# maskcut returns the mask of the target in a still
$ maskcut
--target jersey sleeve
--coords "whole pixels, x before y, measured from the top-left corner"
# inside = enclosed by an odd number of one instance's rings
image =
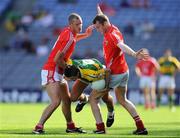
[[[178,58],[177,60],[174,56],[173,58],[173,62],[178,69],[180,69],[180,62],[178,60]]]
[[[110,32],[108,39],[109,37],[109,41],[110,41],[115,45],[117,46],[118,43],[123,42],[122,34],[120,32],[114,31],[111,33]]]
[[[164,61],[164,58],[162,57],[158,59],[158,63],[161,65]]]
[[[135,67],[136,67],[140,68],[141,64],[141,62],[142,61],[138,60],[135,65]]]
[[[73,34],[72,36],[71,32],[67,31],[63,32],[62,31],[62,35],[61,33],[56,43],[55,44],[55,48],[56,46],[59,47],[58,50],[64,52],[62,53],[66,53],[69,48],[73,42]]]
[[[152,57],[151,60],[151,62],[155,68],[156,67],[158,66],[158,63],[156,59]]]

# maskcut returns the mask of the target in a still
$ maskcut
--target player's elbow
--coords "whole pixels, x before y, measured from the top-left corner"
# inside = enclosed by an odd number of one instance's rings
[[[58,63],[58,61],[62,61],[64,58],[64,53],[60,53],[55,56],[54,61],[56,63]]]
[[[53,61],[56,63],[57,63],[57,58],[55,57]]]

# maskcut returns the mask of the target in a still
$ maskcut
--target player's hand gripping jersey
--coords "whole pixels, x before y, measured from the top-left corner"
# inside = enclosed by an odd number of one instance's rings
[[[105,68],[104,70],[103,66],[98,60],[94,59],[83,59],[81,60],[68,60],[67,64],[70,65],[74,65],[79,68],[81,75],[81,79],[89,83],[95,81],[100,80],[105,78]]]

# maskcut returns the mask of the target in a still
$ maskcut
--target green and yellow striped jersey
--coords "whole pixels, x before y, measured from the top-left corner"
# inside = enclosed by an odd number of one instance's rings
[[[169,56],[171,57],[166,58],[168,57],[162,57],[158,60],[160,67],[160,73],[164,75],[168,75],[173,76],[178,68],[180,68],[180,64],[178,60],[179,59],[174,58],[176,57]]]
[[[87,82],[91,82],[103,79],[105,78],[105,69],[104,69],[102,64],[96,59],[83,59],[81,60],[68,60],[67,63],[69,65],[74,65],[80,69],[81,77],[81,79],[85,80]]]

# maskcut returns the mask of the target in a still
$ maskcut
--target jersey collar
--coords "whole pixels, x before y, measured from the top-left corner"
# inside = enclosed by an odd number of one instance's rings
[[[112,24],[107,28],[107,32],[106,30],[105,35],[112,31],[113,25]]]
[[[78,33],[74,33],[71,29],[72,28],[68,27],[68,30],[72,33],[75,38],[77,34]]]

